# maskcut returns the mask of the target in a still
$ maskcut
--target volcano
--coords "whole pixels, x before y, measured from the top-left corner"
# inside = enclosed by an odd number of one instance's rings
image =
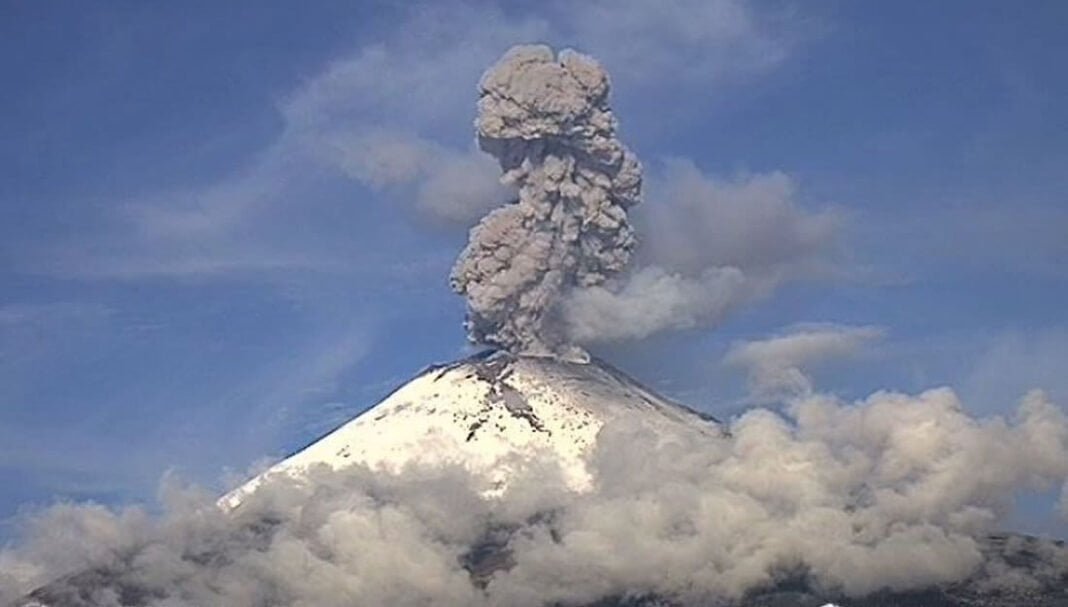
[[[657,394],[623,372],[598,359],[568,360],[555,357],[519,356],[502,351],[489,351],[449,364],[430,366],[367,411],[223,497],[220,504],[233,509],[269,475],[284,474],[298,477],[313,466],[326,465],[336,470],[357,463],[395,472],[407,464],[459,464],[490,482],[491,491],[502,489],[515,471],[515,462],[541,458],[559,466],[570,489],[582,491],[592,482],[583,460],[595,444],[598,431],[608,422],[625,418],[664,438],[681,429],[695,430],[714,438],[724,433],[716,419]]]
[[[494,350],[447,364],[430,366],[368,410],[219,499],[219,505],[234,517],[233,533],[259,550],[271,543],[278,522],[241,516],[243,502],[272,476],[285,475],[299,482],[314,480],[311,470],[324,465],[337,470],[361,464],[375,470],[396,471],[408,464],[457,464],[486,481],[486,500],[503,491],[519,468],[515,462],[539,458],[558,466],[572,491],[589,491],[597,481],[587,467],[587,458],[596,447],[600,430],[614,420],[638,424],[659,440],[668,441],[680,431],[712,441],[730,439],[718,420],[662,396],[603,361],[522,356]],[[812,586],[804,571],[785,572],[773,586],[754,589],[739,601],[713,603],[718,607],[818,607],[831,603],[843,607],[1009,607],[1018,605],[1068,607],[1068,578],[1054,562],[1066,553],[1060,543],[1018,535],[998,535],[981,541],[984,565],[969,578],[948,585],[905,592],[882,591],[866,597],[847,597]],[[83,607],[102,604],[99,597],[109,597],[106,604],[139,607],[165,603],[173,589],[147,584],[130,557],[56,580],[28,594],[17,607]],[[485,538],[471,545],[458,564],[469,573],[473,586],[480,587],[511,566],[509,539],[515,529],[489,529]],[[676,604],[663,596],[606,596],[592,604],[600,606],[667,606]],[[225,558],[209,550],[181,557],[195,563],[225,562]],[[994,578],[1028,580],[1026,585],[1008,588],[993,583]]]

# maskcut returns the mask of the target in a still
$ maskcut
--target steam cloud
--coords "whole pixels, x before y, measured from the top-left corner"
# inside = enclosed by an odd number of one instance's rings
[[[165,491],[168,513],[155,518],[136,508],[117,512],[97,506],[59,505],[35,517],[21,546],[0,551],[0,604],[60,576],[49,591],[53,597],[90,587],[86,605],[119,605],[119,596],[138,596],[154,607],[205,605],[429,605],[460,606],[585,604],[608,596],[658,595],[686,605],[738,598],[787,574],[801,572],[815,586],[850,597],[885,588],[900,590],[959,580],[979,571],[991,585],[1024,589],[1068,574],[1068,550],[1051,543],[1025,547],[1039,552],[1035,569],[1020,569],[982,552],[981,538],[997,528],[1018,490],[1053,487],[1068,477],[1068,418],[1038,391],[1025,396],[1014,418],[972,419],[952,391],[943,387],[914,396],[881,392],[854,404],[816,393],[790,402],[783,413],[757,408],[731,423],[729,436],[716,441],[682,431],[665,443],[642,428],[609,423],[603,430],[588,464],[596,482],[589,493],[572,493],[545,462],[529,461],[529,469],[499,497],[483,498],[484,481],[455,468],[409,468],[394,476],[357,467],[344,471],[314,470],[305,481],[280,476],[266,483],[234,513],[223,513],[207,492]]]
[[[455,264],[451,278],[452,289],[468,298],[468,331],[473,341],[527,354],[558,354],[566,350],[568,339],[558,317],[560,300],[570,288],[597,286],[626,267],[636,242],[625,211],[640,201],[642,176],[639,162],[616,137],[616,121],[607,103],[609,84],[606,73],[593,59],[569,50],[556,55],[546,46],[521,46],[512,49],[482,78],[477,123],[479,147],[496,158],[503,170],[502,183],[518,188],[518,200],[490,213],[471,231],[469,243]]]

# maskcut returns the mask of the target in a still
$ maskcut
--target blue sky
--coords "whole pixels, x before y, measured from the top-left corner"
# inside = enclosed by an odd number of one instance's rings
[[[694,1],[668,3],[411,3],[225,3],[0,3],[0,64],[6,82],[0,95],[0,519],[57,498],[121,503],[149,499],[167,470],[218,489],[258,460],[285,454],[365,408],[424,366],[465,352],[462,301],[447,290],[447,271],[492,192],[472,143],[475,87],[481,72],[514,43],[542,42],[579,48],[599,58],[614,77],[613,100],[624,138],[648,166],[650,193],[634,221],[651,226],[697,191],[730,210],[725,224],[769,235],[770,242],[737,244],[751,257],[820,216],[834,225],[764,293],[718,319],[637,341],[596,345],[594,351],[661,390],[717,415],[728,416],[748,403],[745,376],[722,361],[731,344],[782,333],[804,322],[879,328],[882,337],[813,370],[819,387],[854,399],[882,389],[909,391],[949,384],[976,415],[1008,414],[1027,389],[1044,388],[1062,407],[1068,403],[1068,164],[1068,6],[1061,2],[897,2],[893,3]],[[663,246],[691,246],[660,229]],[[786,209],[769,219],[762,208]]]

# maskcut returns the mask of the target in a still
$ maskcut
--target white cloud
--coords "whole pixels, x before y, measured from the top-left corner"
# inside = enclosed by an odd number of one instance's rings
[[[745,0],[671,0],[655,3],[632,0],[616,1],[601,0],[577,4],[569,3],[560,12],[567,12],[560,22],[579,46],[600,58],[619,82],[639,86],[666,81],[673,85],[715,85],[727,80],[767,71],[784,61],[802,35],[803,25],[787,13],[764,10]]]
[[[456,468],[408,468],[395,476],[354,466],[346,471],[312,470],[306,480],[274,477],[229,515],[216,508],[212,494],[164,489],[165,514],[157,518],[135,508],[116,512],[96,505],[59,505],[28,520],[23,543],[0,551],[0,600],[16,599],[20,593],[63,575],[95,568],[98,593],[121,586],[160,598],[161,604],[343,604],[356,600],[374,605],[501,605],[588,604],[607,597],[657,595],[687,606],[736,599],[801,568],[817,588],[854,597],[880,589],[903,590],[955,582],[977,573],[986,584],[1056,584],[1068,566],[1068,550],[1049,542],[1032,545],[1025,569],[980,551],[987,535],[997,529],[1017,492],[1064,481],[1068,474],[1068,417],[1038,392],[1024,399],[1014,419],[971,419],[953,391],[943,388],[917,394],[879,393],[852,404],[822,394],[800,399],[783,414],[757,408],[733,421],[723,438],[682,431],[666,440],[637,425],[612,423],[603,428],[589,462],[595,486],[585,493],[567,492],[553,466],[534,461],[499,497],[481,498],[482,481]],[[463,565],[495,551],[496,560],[484,561],[480,587]],[[62,581],[56,588],[75,587],[95,578],[83,576]]]
[[[748,374],[751,394],[750,398],[757,402],[772,402],[783,399],[811,394],[814,388],[808,371],[811,367],[827,361],[852,356],[867,343],[882,337],[884,331],[875,327],[861,327],[834,325],[802,325],[793,328],[781,335],[761,340],[746,341],[734,343],[724,359],[727,364],[744,369]]]

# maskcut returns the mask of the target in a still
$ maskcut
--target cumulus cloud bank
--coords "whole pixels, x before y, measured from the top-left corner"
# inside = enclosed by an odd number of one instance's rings
[[[122,600],[157,606],[207,605],[507,605],[582,604],[606,597],[658,595],[686,605],[736,598],[788,576],[800,576],[828,593],[854,597],[882,588],[907,589],[983,575],[985,583],[1026,588],[1068,574],[1068,551],[1044,544],[1039,565],[1023,572],[983,552],[985,535],[995,530],[1019,490],[1045,488],[1068,478],[1068,418],[1039,391],[1026,395],[1013,418],[969,418],[954,392],[944,387],[914,395],[881,392],[854,403],[815,393],[798,399],[783,412],[755,409],[733,421],[723,439],[682,431],[666,442],[638,426],[606,425],[588,462],[595,484],[589,492],[569,492],[550,463],[535,461],[500,496],[486,497],[484,481],[456,468],[409,468],[395,475],[355,467],[344,471],[313,470],[307,479],[272,479],[231,514],[219,510],[210,495],[190,489],[164,491],[165,515],[152,516],[137,508],[115,511],[92,505],[58,505],[31,518],[21,544],[0,551],[0,603],[47,584],[36,596],[54,599],[85,591],[81,604],[116,605]]]

